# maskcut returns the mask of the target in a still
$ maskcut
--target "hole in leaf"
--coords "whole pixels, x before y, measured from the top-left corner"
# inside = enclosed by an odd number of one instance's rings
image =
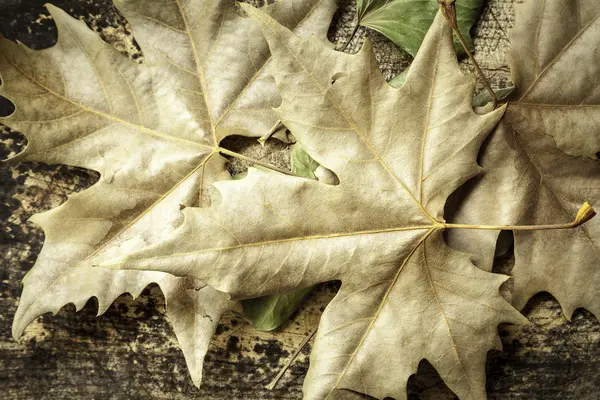
[[[0,96],[0,117],[6,117],[12,114],[15,110],[15,105],[8,99],[2,96]]]
[[[290,162],[290,152],[289,145],[279,140],[272,138],[266,140],[263,147],[255,138],[234,135],[224,138],[219,145],[224,148],[261,162],[273,165],[284,170],[291,171]],[[248,167],[256,165],[248,161],[233,157],[228,155],[223,156],[229,160],[228,169],[232,176],[248,171]]]
[[[317,178],[319,182],[330,185],[335,186],[339,185],[340,181],[338,176],[331,170],[323,166],[319,165],[314,172],[314,173]]]
[[[25,136],[18,132],[12,130],[6,126],[0,125],[0,160],[5,160],[9,158],[13,157],[22,151],[26,146],[28,142]]]
[[[332,76],[331,79],[331,83],[332,85],[336,83],[337,80],[344,76],[345,75],[341,72],[338,72]]]
[[[514,235],[512,231],[501,231],[499,235],[497,240],[495,253],[495,257],[501,257],[507,255],[513,249],[514,243]]]

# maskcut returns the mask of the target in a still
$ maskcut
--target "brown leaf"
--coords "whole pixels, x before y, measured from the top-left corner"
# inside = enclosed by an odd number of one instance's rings
[[[600,132],[594,122],[595,115],[600,116],[598,102],[600,84],[593,83],[598,76],[598,33],[600,29],[600,5],[595,1],[577,1],[569,2],[560,1],[530,2],[517,5],[517,21],[512,35],[511,66],[516,85],[516,101],[510,104],[503,121],[479,156],[486,173],[470,182],[462,191],[466,196],[456,215],[456,222],[471,224],[527,225],[570,222],[577,216],[577,210],[585,201],[600,205],[600,162],[584,157],[569,156],[559,149],[590,156],[596,152],[594,138],[600,138]],[[513,304],[521,310],[533,295],[546,290],[557,297],[568,319],[578,307],[583,307],[600,316],[600,300],[598,296],[600,277],[597,266],[600,262],[600,220],[596,217],[575,230],[515,232],[515,255]],[[477,255],[478,265],[485,270],[491,270],[493,249],[498,232],[482,233],[463,230],[448,232],[451,246]],[[523,34],[533,27],[537,29],[538,36]]]
[[[597,42],[600,35],[600,2],[593,0],[546,0],[515,3],[516,23],[510,35],[511,47],[508,57],[516,90],[512,97],[511,111],[514,118],[520,118],[519,129],[542,132],[553,136],[559,148],[571,155],[585,155],[595,159],[600,149],[600,47]]]
[[[520,118],[514,119],[510,107],[504,120],[493,135],[481,159],[486,173],[467,188],[468,193],[456,222],[474,224],[483,224],[491,220],[495,223],[525,225],[569,222],[575,219],[578,207],[587,200],[594,204],[600,204],[600,163],[583,156],[577,157],[570,156],[559,150],[551,136],[520,128]],[[533,295],[545,290],[557,297],[568,319],[578,307],[583,307],[600,316],[600,300],[597,295],[600,284],[600,275],[597,266],[600,261],[600,221],[595,218],[576,229],[566,230],[523,232],[514,232],[515,246],[514,288],[512,302],[517,308],[522,309]],[[474,243],[479,243],[479,250],[482,254],[494,248],[495,242],[490,240],[487,248],[479,242],[474,242],[479,233],[465,231],[450,232],[451,243],[464,251],[473,250]],[[482,265],[485,269],[491,269],[491,258]],[[486,234],[493,239],[497,236],[497,232]]]

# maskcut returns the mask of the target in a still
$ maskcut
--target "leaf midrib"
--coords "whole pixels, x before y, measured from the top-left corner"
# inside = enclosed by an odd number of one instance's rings
[[[402,187],[411,198],[425,216],[435,224],[437,221],[425,210],[423,206],[415,197],[412,193],[399,179],[381,157],[376,150],[367,139],[365,135],[351,118],[347,116],[342,107],[329,96],[329,92],[324,88],[322,86],[312,73],[309,72],[303,62],[297,58],[295,54],[291,50],[283,40],[279,39],[280,43],[287,51],[290,56],[296,60],[296,61],[310,78],[323,95],[338,111],[351,127],[359,136],[389,175]],[[254,14],[258,19],[263,17],[259,14]],[[276,34],[276,32],[271,28],[271,33]],[[268,27],[270,25],[266,24],[264,25]]]
[[[256,80],[262,73],[264,71],[271,61],[272,57],[270,54],[266,59],[261,67],[257,71],[253,76],[245,85],[242,91],[233,99],[228,107],[218,119],[215,126],[218,126],[238,103],[242,97],[249,89]],[[313,5],[303,18],[293,27],[289,29],[294,30],[300,26],[310,17],[317,7],[323,0],[316,0]]]
[[[180,13],[185,29],[185,34],[188,36],[192,51],[195,61],[199,81],[202,91],[203,98],[207,109],[207,113],[209,118],[209,122],[211,127],[211,131],[215,146],[217,146],[218,142],[216,134],[216,126],[214,122],[208,97],[207,93],[206,84],[197,49],[191,33],[183,7],[181,5],[180,0],[174,0],[177,7]]]
[[[444,225],[432,224],[430,225],[423,225],[407,226],[383,229],[365,230],[361,231],[343,232],[325,235],[317,235],[299,236],[282,239],[267,240],[259,242],[254,242],[235,245],[211,248],[207,248],[189,252],[181,253],[174,253],[169,255],[149,257],[144,260],[156,260],[181,257],[192,255],[203,254],[214,252],[220,252],[279,244],[313,240],[332,239],[364,235],[378,234],[399,232],[408,231],[431,230],[444,229]],[[99,264],[104,267],[114,266],[111,264]],[[119,265],[119,262],[113,265]]]
[[[587,32],[588,29],[598,21],[600,17],[600,13],[599,13],[577,32],[577,33],[543,69],[543,70],[539,72],[533,82],[525,92],[517,101],[517,104],[526,99],[527,97],[538,84],[542,81],[544,77],[552,68],[566,51],[571,48],[572,45]],[[536,62],[537,63],[539,56],[536,56]],[[538,44],[539,40],[540,39],[536,40],[536,44]],[[540,23],[540,26],[543,21],[543,19]]]
[[[159,137],[163,139],[184,143],[191,146],[209,149],[213,149],[213,146],[207,145],[166,134],[125,120],[98,110],[86,106],[55,91],[38,81],[19,67],[17,63],[5,54],[3,55],[9,62],[16,69],[25,77],[37,86],[44,90],[48,93],[58,98],[87,112],[94,114],[111,121],[131,127],[147,135]]]
[[[134,219],[109,238],[104,241],[101,245],[71,268],[65,274],[59,274],[45,287],[44,292],[46,292],[56,285],[61,279],[72,271],[82,266],[85,262],[90,260],[96,255],[103,250],[114,240],[130,228],[153,209],[158,204],[162,201],[201,168],[204,175],[205,166],[215,152],[208,155],[199,165],[194,168],[183,178],[179,181]],[[36,302],[32,301],[21,314],[26,315]],[[202,186],[200,190],[202,193]]]
[[[565,214],[573,219],[576,217],[564,203],[554,188],[550,183],[552,179],[548,179],[542,168],[539,165],[536,158],[531,154],[520,138],[519,133],[510,127],[509,128],[515,140],[521,148],[526,156],[530,164],[532,165],[543,182],[539,183],[544,185],[562,208],[562,210]],[[587,225],[584,224],[574,229],[581,229],[581,230],[594,248],[600,255],[600,249],[596,243],[593,240],[587,229]]]
[[[401,273],[408,262],[419,247],[424,244],[426,239],[436,230],[432,228],[427,231],[419,240],[415,246],[411,250],[405,258],[390,283],[371,321],[367,328],[365,330],[360,341],[346,363],[344,369],[338,374],[338,378],[334,385],[331,388],[324,400],[328,400],[331,395],[335,390],[339,389],[339,385],[347,370],[356,356],[359,350],[362,348],[363,344],[378,318],[382,310],[384,305],[401,274]]]

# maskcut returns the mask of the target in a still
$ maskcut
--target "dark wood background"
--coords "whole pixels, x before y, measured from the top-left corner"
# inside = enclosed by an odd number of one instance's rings
[[[68,194],[88,187],[98,179],[95,172],[62,166],[25,163],[14,166],[0,165],[0,379],[0,399],[243,399],[300,399],[303,376],[308,368],[308,345],[275,391],[263,389],[305,335],[318,322],[319,314],[336,289],[335,284],[323,285],[280,332],[266,333],[253,331],[241,317],[231,314],[226,316],[220,325],[205,362],[203,387],[199,390],[193,386],[170,325],[164,316],[164,302],[158,287],[150,287],[137,301],[123,295],[102,317],[95,317],[96,307],[93,299],[77,314],[71,305],[64,307],[56,316],[45,315],[30,326],[19,343],[11,339],[11,326],[21,290],[20,280],[32,266],[43,243],[44,233],[26,220],[33,214],[61,204]],[[533,322],[528,326],[503,326],[498,329],[505,347],[503,352],[491,352],[487,364],[487,386],[490,399],[506,400],[511,399],[561,400],[600,399],[600,323],[588,312],[579,309],[571,322],[566,321],[556,301],[546,293],[532,300],[524,312]],[[509,42],[506,33],[514,20],[511,0],[489,0],[475,29],[477,57],[495,87],[505,87],[509,82],[509,72],[504,55]],[[44,0],[0,0],[0,33],[10,39],[17,39],[36,49],[52,46],[56,37],[55,27],[43,7]],[[82,18],[108,41],[133,58],[140,57],[122,18],[113,9],[109,0],[58,0],[53,3]],[[437,400],[454,398],[431,367],[426,362],[409,382],[409,398]],[[378,34],[368,32],[384,75],[389,79],[410,64],[410,57]],[[272,143],[264,149],[248,140],[232,140],[229,145],[285,167],[287,150],[282,144]],[[353,6],[351,2],[343,5],[332,26],[329,38],[339,44],[345,42],[353,25]],[[6,158],[22,149],[26,139],[18,133],[1,127],[0,159]],[[0,115],[10,114],[11,104],[0,99]],[[234,163],[232,169],[238,171],[245,169],[244,163]],[[350,48],[357,49],[362,40],[357,40]],[[510,253],[501,264],[510,265]],[[462,68],[470,69],[469,62],[462,62]]]

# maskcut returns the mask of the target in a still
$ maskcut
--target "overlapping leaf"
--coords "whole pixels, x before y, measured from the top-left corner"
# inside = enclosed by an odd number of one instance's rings
[[[136,296],[151,282],[157,282],[167,297],[168,312],[179,338],[196,383],[200,382],[201,360],[221,313],[233,304],[224,299],[203,305],[207,309],[197,315],[202,299],[224,296],[207,287],[197,292],[184,289],[204,285],[155,272],[111,272],[91,268],[92,264],[160,241],[181,223],[180,205],[196,206],[210,198],[206,188],[213,179],[224,179],[224,161],[218,154],[218,140],[231,133],[259,134],[277,118],[269,108],[279,102],[273,80],[264,77],[263,72],[270,59],[267,43],[261,37],[258,29],[240,15],[233,0],[211,1],[200,0],[143,2],[133,0],[120,2],[147,56],[147,65],[135,64],[102,41],[85,26],[54,7],[49,8],[58,26],[59,37],[56,46],[43,51],[34,51],[3,39],[0,43],[0,69],[3,81],[0,93],[16,103],[16,112],[1,122],[28,135],[29,145],[13,160],[68,164],[96,170],[101,174],[100,181],[89,189],[70,197],[66,203],[51,211],[34,216],[32,220],[44,229],[46,241],[36,263],[24,280],[24,288],[13,326],[13,335],[18,338],[26,326],[41,313],[58,311],[65,304],[74,303],[79,310],[91,296],[98,299],[101,314],[119,294],[128,292]],[[269,12],[297,31],[325,32],[335,6],[331,0],[298,1],[286,0],[269,7]],[[241,117],[250,130],[242,132]],[[194,303],[196,307],[182,306]]]
[[[575,216],[576,208],[585,201],[595,204],[600,203],[600,162],[589,158],[597,152],[599,143],[600,99],[600,54],[598,45],[600,36],[600,3],[593,1],[579,0],[571,2],[556,0],[548,0],[541,4],[531,1],[516,5],[516,24],[511,36],[512,47],[510,52],[511,66],[516,92],[502,123],[480,155],[485,174],[477,178],[464,189],[465,198],[457,215],[457,222],[477,224],[492,220],[501,224],[542,224],[568,222]],[[531,297],[540,291],[547,291],[556,296],[568,318],[580,306],[600,315],[598,292],[600,285],[600,221],[595,219],[576,229],[560,231],[515,232],[515,255],[513,304],[521,309]],[[476,253],[478,263],[484,270],[491,270],[491,255],[498,232],[481,232],[455,231],[450,233],[450,242],[459,249]],[[537,35],[524,35],[533,26]]]
[[[390,39],[397,45],[414,56],[421,45],[429,27],[433,21],[438,9],[438,0],[357,0],[357,16],[359,24],[378,31]],[[457,20],[459,28],[471,49],[473,45],[470,30],[476,21],[483,4],[483,0],[456,0],[456,8]],[[458,54],[463,54],[464,50],[459,40],[455,37],[455,47]]]
[[[487,351],[500,345],[496,330],[500,322],[519,322],[523,318],[499,294],[498,287],[506,278],[483,271],[471,264],[468,256],[447,248],[442,237],[444,204],[448,195],[480,170],[475,161],[479,146],[501,117],[504,109],[479,117],[470,108],[474,80],[460,74],[451,40],[451,31],[439,14],[411,68],[406,84],[399,90],[390,87],[381,76],[368,44],[355,56],[335,52],[316,39],[301,39],[266,15],[248,6],[244,7],[261,26],[274,54],[273,72],[283,99],[277,114],[317,162],[335,172],[340,184],[334,185],[252,169],[243,180],[215,183],[223,201],[207,209],[185,208],[186,221],[171,239],[142,251],[101,265],[127,269],[156,270],[202,279],[240,299],[299,288],[330,280],[342,280],[341,289],[322,316],[304,386],[306,399],[343,398],[345,389],[380,397],[406,398],[406,382],[423,358],[429,360],[452,390],[463,399],[485,399],[485,360]],[[213,235],[209,240],[201,235],[202,229],[210,229]]]
[[[600,49],[598,45],[600,34],[600,2],[593,0],[546,0],[542,2],[529,1],[516,4],[517,22],[511,34],[511,49],[509,55],[512,77],[516,87],[511,106],[513,118],[519,118],[519,129],[546,133],[553,136],[559,148],[571,155],[585,155],[595,159],[600,151]]]

